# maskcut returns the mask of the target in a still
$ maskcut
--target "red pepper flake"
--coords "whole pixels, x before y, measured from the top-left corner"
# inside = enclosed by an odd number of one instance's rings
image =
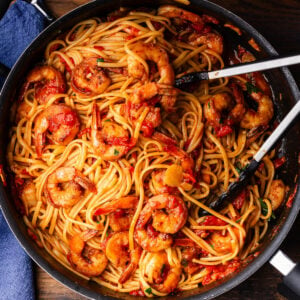
[[[294,189],[293,192],[289,197],[287,203],[286,201],[286,206],[289,208],[291,208],[294,200],[295,199],[296,191],[297,193],[298,184],[297,184]]]
[[[283,165],[286,161],[286,160],[285,156],[280,157],[282,158],[278,158],[273,161],[273,162],[275,169],[277,169]]]
[[[23,179],[19,177],[15,177],[15,184],[21,186],[24,184],[24,179]]]
[[[205,25],[203,24],[205,23],[192,23],[191,25],[194,30],[198,33],[202,33],[202,29],[203,30]]]
[[[0,164],[0,177],[2,181],[4,187],[8,186],[7,185],[6,177],[4,172],[4,168],[2,164]]]
[[[129,170],[131,174],[131,176],[134,172],[134,168],[135,167],[131,166],[130,165]]]
[[[209,15],[204,14],[203,13],[202,18],[205,24],[206,23],[212,23],[217,25],[218,23],[219,25],[219,20]]]
[[[263,162],[261,163],[260,164],[258,168],[258,171],[262,172],[260,171],[262,171],[264,167],[264,163]]]
[[[78,137],[80,138],[84,135],[86,134],[90,134],[91,130],[91,128],[86,128],[82,130],[78,133]]]
[[[242,33],[240,29],[240,28],[237,27],[231,24],[227,23],[223,25],[225,26],[223,27],[226,27],[232,29],[234,31],[240,36],[242,35]]]
[[[136,37],[135,35],[129,35],[124,39],[127,41],[132,39]]]
[[[62,64],[63,63],[67,71],[67,72],[72,73],[72,69],[71,68],[65,60],[65,59],[60,56],[60,60]],[[74,65],[74,61],[73,58],[70,58],[70,59]]]

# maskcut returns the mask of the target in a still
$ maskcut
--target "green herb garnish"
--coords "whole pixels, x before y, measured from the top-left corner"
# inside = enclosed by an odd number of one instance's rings
[[[107,119],[103,122],[111,122],[111,119]]]
[[[246,85],[247,91],[249,94],[254,93],[260,92],[259,91],[259,89],[255,86],[249,82],[246,82]]]
[[[209,109],[211,107],[210,102],[209,100],[208,105]]]
[[[243,169],[241,163],[239,162],[237,162],[235,166],[235,168],[239,174],[241,173]]]
[[[265,217],[266,214],[267,216],[268,210],[267,204],[262,200],[264,199],[260,198],[259,199],[261,205],[261,209],[262,213]]]
[[[150,295],[151,293],[152,295],[152,289],[150,287],[146,289],[145,292]]]
[[[114,154],[115,156],[119,155],[119,151],[115,149],[114,150]]]
[[[223,119],[221,118],[220,117],[219,124],[223,124]]]
[[[97,60],[97,64],[99,62],[104,62],[104,59],[102,58],[98,58]]]
[[[213,250],[214,248],[214,247],[211,243],[210,246]]]

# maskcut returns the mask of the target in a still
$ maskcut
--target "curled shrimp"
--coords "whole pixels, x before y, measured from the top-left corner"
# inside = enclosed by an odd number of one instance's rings
[[[19,196],[23,203],[25,208],[25,209],[27,216],[30,208],[35,206],[37,202],[36,193],[36,189],[35,185],[32,180],[26,180],[24,184],[22,186],[19,193]]]
[[[284,199],[285,195],[286,188],[285,185],[282,180],[280,180],[276,179],[278,180],[273,180],[270,187],[270,191],[268,197],[270,199],[273,211],[274,210],[275,210],[280,206]]]
[[[46,142],[46,135],[48,132],[51,133],[51,141],[56,144],[67,145],[74,139],[77,134],[79,130],[80,124],[79,119],[75,111],[68,106],[63,104],[58,105],[52,105],[48,107],[44,110],[36,117],[34,130],[35,132],[35,145],[37,154],[40,158],[42,156],[42,152]]]
[[[29,115],[31,111],[32,107],[32,106],[27,103],[26,101],[22,101],[18,106],[17,108],[16,117],[15,119],[17,123],[22,119],[25,118],[29,119]]]
[[[20,98],[21,99],[23,98],[26,91],[27,91],[31,84],[34,84],[34,91],[36,100],[41,104],[45,104],[52,96],[56,94],[63,93],[66,91],[66,85],[65,80],[61,72],[50,66],[37,66],[27,75],[26,80],[22,88]]]
[[[242,128],[249,129],[255,128],[260,126],[264,126],[268,125],[268,124],[273,117],[274,111],[273,107],[273,103],[270,97],[260,92],[252,92],[250,96],[258,105],[257,111],[254,110],[249,108],[246,112],[242,119],[240,124]]]
[[[109,214],[109,224],[111,228],[114,232],[124,231],[129,229],[135,210],[138,200],[137,196],[129,196],[116,199],[110,202],[105,204],[100,207],[98,207],[94,214],[95,216],[105,214]]]
[[[96,194],[97,190],[95,186],[89,179],[76,169],[73,167],[63,167],[56,169],[53,173],[49,175],[46,184],[46,195],[49,201],[53,206],[58,207],[64,207],[62,208],[70,207],[77,203],[81,198],[83,194],[83,190],[87,190]]]
[[[173,240],[170,234],[173,234],[179,231],[184,225],[187,219],[187,209],[182,199],[177,196],[166,194],[162,194],[150,198],[142,210],[138,219],[137,222],[134,235],[136,242],[144,249],[148,251],[157,252],[171,246]],[[152,224],[148,223],[152,217]]]
[[[234,246],[234,241],[228,231],[225,235],[223,235],[217,231],[216,231],[212,233],[209,239],[210,246],[211,244],[213,248],[213,249],[218,252],[224,254],[228,253],[233,252]]]
[[[204,25],[207,23],[213,23],[217,24],[219,22],[214,18],[206,15],[200,16],[196,14],[180,8],[170,5],[163,5],[158,10],[158,15],[164,16],[170,18],[176,18],[181,24],[183,20],[188,21],[191,25],[188,30],[189,32],[192,27],[193,31],[188,37],[187,42],[194,46],[198,46],[204,44],[210,49],[220,54],[224,53],[223,52],[223,38],[219,33],[215,32],[211,32],[211,28]]]
[[[176,288],[179,282],[181,275],[181,268],[180,264],[172,263],[169,262],[168,257],[165,251],[161,251],[156,253],[148,253],[147,262],[145,265],[143,275],[147,277],[147,281],[152,287],[161,292],[169,294]]]
[[[108,259],[111,263],[117,267],[123,268],[123,272],[120,278],[119,277],[119,282],[122,283],[126,282],[135,271],[138,266],[142,250],[138,245],[133,250],[129,251],[129,242],[128,231],[124,231],[122,232],[114,233],[108,240],[106,244],[106,255]]]
[[[103,93],[111,83],[111,79],[107,76],[104,70],[99,66],[97,60],[100,58],[94,57],[90,57],[85,59],[73,69],[72,73],[71,84],[73,90],[77,93],[83,96],[90,97]]]
[[[89,277],[93,277],[98,276],[104,271],[107,265],[108,261],[104,253],[100,250],[91,247],[85,244],[86,240],[95,235],[95,231],[91,231],[86,234],[82,234],[84,233],[74,235],[69,242],[70,252],[68,257],[71,264],[78,272],[83,274]]]
[[[133,92],[131,100],[133,104],[136,104],[146,102],[147,102],[148,99],[150,105],[154,102],[160,102],[162,106],[166,111],[171,111],[174,106],[176,101],[177,93],[178,93],[176,89],[172,87],[152,82],[151,83],[147,83],[140,87],[135,89]],[[152,98],[155,97],[157,98]]]
[[[139,57],[145,60],[153,61],[157,66],[160,77],[159,83],[169,85],[173,85],[175,76],[172,66],[169,62],[169,58],[167,52],[162,48],[156,45],[152,44],[147,44],[140,42],[135,44],[131,50]],[[145,71],[143,64],[134,57],[130,55],[128,58],[128,74],[133,77],[140,79],[144,81],[148,79],[148,75]]]
[[[102,157],[102,159],[110,161],[118,160],[119,159],[128,152],[129,148],[130,141],[128,131],[114,121],[110,119],[104,120],[101,122],[100,116],[97,105],[94,103],[92,114],[91,137],[91,141],[94,149],[98,155]]]

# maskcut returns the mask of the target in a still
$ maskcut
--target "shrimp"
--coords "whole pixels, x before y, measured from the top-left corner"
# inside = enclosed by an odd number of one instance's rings
[[[53,206],[57,207],[61,207],[65,208],[70,207],[77,203],[80,199],[83,193],[83,189],[87,190],[96,194],[97,190],[94,184],[87,178],[83,174],[73,167],[61,167],[56,169],[53,173],[49,175],[46,183],[46,196],[48,200]]]
[[[193,259],[198,259],[200,258],[202,253],[200,248],[194,247],[184,247],[181,252],[182,254],[182,258],[181,263],[186,274],[190,274],[191,275],[199,271],[199,269],[203,268],[203,266],[197,263],[195,263],[194,264]]]
[[[187,42],[194,46],[198,46],[204,44],[210,49],[216,52],[221,55],[223,52],[223,37],[218,33],[214,32],[210,32],[210,28],[205,26],[206,23],[213,23],[217,24],[219,22],[212,17],[206,15],[200,16],[196,14],[180,8],[174,6],[168,5],[164,5],[166,6],[161,6],[158,10],[158,15],[164,16],[170,18],[176,18],[181,24],[183,20],[190,22],[192,26],[189,26],[195,30],[188,37]]]
[[[273,180],[270,187],[270,191],[268,197],[270,199],[273,211],[274,210],[275,210],[280,206],[284,199],[285,195],[286,188],[282,180]]]
[[[268,124],[273,117],[274,111],[273,107],[273,103],[270,97],[260,92],[252,92],[251,95],[252,99],[258,104],[258,108],[257,111],[253,111],[255,110],[249,108],[246,112],[242,119],[240,124],[242,128],[249,129],[256,128],[254,127],[264,126],[268,125]]]
[[[180,8],[175,6],[169,5],[162,5],[164,6],[160,6],[158,10],[158,15],[164,16],[168,18],[178,18],[186,20],[192,22],[190,23],[195,23],[204,24],[202,17],[196,14]]]
[[[108,261],[104,253],[99,250],[86,245],[85,242],[89,237],[94,235],[95,233],[93,230],[91,233],[85,234],[77,234],[73,236],[69,242],[70,252],[68,257],[71,264],[78,272],[83,274],[89,277],[93,277],[98,276],[104,271],[107,265]]]
[[[67,145],[74,139],[77,134],[79,130],[80,124],[79,119],[75,111],[68,106],[63,104],[57,105],[52,105],[48,107],[44,110],[36,117],[34,130],[35,132],[35,144],[36,150],[38,157],[42,157],[42,152],[46,142],[46,136],[47,132],[51,132],[51,141],[56,144]]]
[[[151,182],[155,192],[155,194],[169,193],[172,194],[178,193],[178,190],[174,187],[170,186],[165,182],[166,170],[156,170],[152,172],[151,177]]]
[[[175,76],[173,69],[169,61],[168,55],[166,51],[162,48],[156,45],[152,44],[147,44],[140,42],[135,44],[131,50],[135,53],[134,54],[145,60],[153,61],[157,66],[160,77],[159,83],[169,85],[173,85]],[[140,79],[144,81],[148,79],[148,75],[145,71],[143,64],[134,57],[130,55],[128,58],[128,74],[133,77]]]
[[[128,231],[124,231],[122,232],[114,233],[108,240],[106,244],[106,255],[108,259],[111,263],[117,267],[121,267],[124,270],[119,280],[120,283],[125,283],[135,271],[138,265],[142,250],[138,245],[131,251],[129,251],[129,242]]]
[[[37,202],[36,193],[36,189],[35,185],[32,180],[26,180],[24,184],[22,186],[20,191],[19,196],[23,203],[25,208],[26,214],[28,215],[29,210],[31,207],[35,207]]]
[[[124,231],[129,229],[135,210],[138,200],[137,196],[126,196],[128,197],[123,197],[112,201],[103,205],[96,210],[94,214],[95,216],[105,214],[109,214],[109,224],[111,228],[114,232]]]
[[[220,93],[213,96],[205,103],[204,110],[204,115],[208,124],[217,127],[225,121],[222,118],[222,111],[226,110],[230,111],[227,118],[225,123],[231,124],[240,122],[245,112],[244,102],[243,97],[240,91],[234,85],[234,93],[236,104],[233,108],[232,98],[226,93]]]
[[[134,235],[136,241],[144,250],[155,252],[165,249],[171,246],[173,240],[170,234],[173,234],[179,231],[184,225],[187,219],[187,209],[182,199],[177,196],[166,194],[162,194],[150,198],[142,210],[138,219],[137,222]],[[152,217],[152,225],[148,223]]]
[[[98,95],[102,93],[107,89],[111,82],[111,79],[107,76],[105,72],[102,68],[98,66],[98,59],[100,58],[94,57],[90,57],[85,59],[73,69],[72,73],[71,82],[72,89],[77,93],[83,96],[88,97],[92,97]]]
[[[110,119],[108,119],[101,121],[97,106],[98,105],[94,104],[92,114],[91,137],[92,146],[96,152],[102,159],[110,161],[118,160],[119,159],[128,152],[130,140],[129,139],[128,131],[118,124]]]
[[[172,87],[159,84],[152,82],[151,83],[147,83],[145,84],[141,87],[137,88],[133,91],[132,98],[132,103],[135,104],[146,102],[150,99],[149,104],[151,104],[151,102],[156,101],[160,102],[162,106],[166,111],[170,111],[174,107],[176,100],[177,95],[178,93],[176,89]],[[155,98],[153,97],[158,96]]]
[[[181,265],[173,263],[171,265],[169,262],[168,257],[165,251],[161,251],[156,253],[150,253],[148,254],[150,257],[145,267],[145,274],[148,278],[150,285],[157,290],[163,293],[167,293],[168,294],[174,290],[177,286],[179,282],[181,275]]]
[[[24,95],[32,83],[34,84],[34,91],[36,100],[41,104],[47,103],[50,98],[55,94],[64,93],[66,90],[66,85],[65,80],[61,72],[50,66],[37,66],[27,75],[26,80],[21,90],[20,99],[23,99]]]
[[[17,124],[21,119],[25,118],[27,119],[31,118],[29,117],[32,107],[33,106],[29,105],[26,101],[24,101],[20,104],[18,105],[16,115],[16,119],[15,117]]]
[[[220,253],[224,254],[229,252],[233,252],[233,246],[234,241],[231,236],[228,232],[224,235],[217,231],[212,233],[209,239],[209,242],[212,246],[214,250]]]
[[[208,48],[214,51],[220,55],[223,53],[223,37],[218,33],[214,32],[210,32],[208,33],[193,33],[189,36],[188,41],[192,46],[207,45]]]

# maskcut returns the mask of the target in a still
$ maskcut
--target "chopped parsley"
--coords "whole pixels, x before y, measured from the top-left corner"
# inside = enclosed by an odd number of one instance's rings
[[[111,122],[111,119],[107,119],[103,122]]]
[[[97,60],[97,64],[99,62],[104,62],[104,59],[102,58],[98,58]]]
[[[106,237],[110,236],[109,235],[107,231],[106,233]]]
[[[114,149],[114,154],[115,156],[119,155],[119,151],[116,149]]]
[[[262,200],[264,199],[260,198],[259,199],[261,205],[261,209],[262,213],[265,217],[266,214],[267,216],[268,210],[267,204]]]
[[[209,100],[208,105],[209,109],[211,107],[210,102]]]
[[[220,117],[219,124],[223,124],[223,119],[221,118]]]
[[[247,91],[249,94],[254,93],[260,92],[259,91],[259,89],[255,86],[249,82],[246,82],[246,85]]]
[[[213,244],[210,244],[210,246],[213,250],[214,248]]]
[[[244,165],[246,166],[244,167],[243,168],[240,162],[238,162],[235,164],[235,168],[239,174],[247,168],[248,164]]]
[[[150,295],[152,294],[152,289],[150,287],[146,289],[145,292]]]

